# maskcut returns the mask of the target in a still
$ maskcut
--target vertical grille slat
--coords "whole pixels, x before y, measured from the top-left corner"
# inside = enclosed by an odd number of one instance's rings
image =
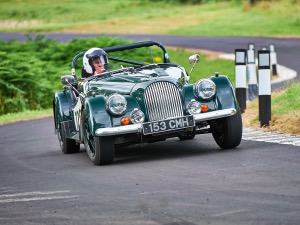
[[[183,116],[183,109],[179,90],[175,85],[169,82],[157,82],[153,83],[146,88],[144,96],[145,96],[145,102],[146,108],[148,113],[149,121],[163,120],[164,119]]]
[[[159,98],[157,109],[162,105],[166,105],[165,104],[164,100],[165,102],[164,96],[160,95]],[[158,115],[159,118],[162,118],[164,113],[163,111],[159,110]],[[159,83],[156,83],[156,89],[157,89],[161,88],[159,87]]]
[[[178,95],[176,96],[174,96],[176,100],[175,99],[175,103],[177,103],[177,107],[174,108],[178,109],[182,109],[181,110],[180,112],[184,111],[183,110],[180,96]]]
[[[169,103],[170,102],[174,99],[174,93],[171,88],[171,86],[167,86],[166,91],[164,94],[164,95]],[[171,104],[167,104],[168,107],[167,108],[171,115],[175,115],[176,113],[176,107],[175,107]],[[171,94],[166,94],[166,93],[170,93]]]

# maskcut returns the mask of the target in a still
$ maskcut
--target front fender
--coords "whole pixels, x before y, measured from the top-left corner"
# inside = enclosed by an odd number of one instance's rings
[[[217,109],[214,98],[208,99],[206,100],[202,99],[195,95],[194,90],[194,85],[188,85],[184,87],[183,95],[184,97],[184,105],[186,112],[186,114],[189,114],[187,108],[187,106],[193,99],[201,103],[201,104],[205,104],[208,105],[209,109],[209,112],[214,111]]]
[[[236,108],[237,110],[237,103],[233,87],[231,82],[228,78],[227,76],[221,75],[222,76],[212,77],[210,78],[216,85],[217,90],[215,98],[216,103],[218,111],[219,110],[223,109]]]
[[[57,127],[57,122],[56,120],[58,116],[62,122],[72,120],[72,116],[70,113],[72,105],[72,104],[70,101],[70,94],[67,92],[69,91],[59,91],[54,94],[53,105],[54,120],[55,124],[55,130]]]
[[[126,112],[122,115],[118,116],[110,114],[106,109],[106,98],[105,96],[101,96],[91,97],[87,98],[85,102],[85,108],[87,115],[92,135],[95,135],[95,131],[100,128],[104,128],[111,127],[121,126],[121,118],[124,117],[130,117],[130,113],[136,108],[140,109],[139,105],[137,103],[134,99],[134,98],[128,95],[124,96],[127,101],[127,108]]]
[[[103,96],[95,96],[97,97],[92,97],[86,98],[84,106],[88,120],[89,126],[93,136],[94,134],[95,136],[95,130],[99,128],[111,127],[111,118],[107,111],[105,107],[106,103],[106,98]]]
[[[203,104],[205,104],[209,106],[209,111],[212,111],[225,109],[236,108],[237,110],[237,105],[235,96],[233,88],[231,83],[227,76],[219,76],[217,77],[212,77],[208,78],[211,79],[216,85],[216,94],[213,98],[205,100],[202,99],[195,95],[194,90],[194,85],[188,85],[184,87],[184,93],[183,91],[185,107],[186,106],[187,106],[189,102],[193,99],[197,100],[198,101]]]

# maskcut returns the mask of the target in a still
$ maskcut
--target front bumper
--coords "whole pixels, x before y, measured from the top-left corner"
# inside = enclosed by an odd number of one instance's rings
[[[101,128],[96,130],[95,132],[96,136],[112,136],[124,134],[137,133],[142,133],[143,131],[142,124],[133,124],[131,125],[121,126],[117,127]],[[231,108],[229,109],[219,110],[211,112],[196,114],[198,115],[194,115],[194,119],[196,124],[199,122],[204,121],[215,119],[232,116],[233,115],[237,112],[235,108]]]

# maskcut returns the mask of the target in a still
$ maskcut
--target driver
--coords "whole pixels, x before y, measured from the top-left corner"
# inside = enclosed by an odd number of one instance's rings
[[[85,73],[85,76],[82,77],[88,77],[92,75],[96,75],[100,74],[104,72],[108,69],[108,58],[107,54],[103,49],[99,48],[92,48],[85,52],[85,53],[83,57],[83,69]]]

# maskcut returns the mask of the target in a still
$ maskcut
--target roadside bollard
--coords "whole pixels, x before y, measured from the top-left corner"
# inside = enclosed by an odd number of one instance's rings
[[[247,45],[249,46],[249,49],[247,51],[247,65],[248,83],[248,87],[249,99],[250,101],[257,97],[258,92],[257,81],[256,65],[255,60],[255,53],[254,46]]]
[[[246,85],[246,50],[244,49],[236,49],[235,52],[235,68],[236,92],[236,97],[242,113],[245,112],[246,106],[246,96],[247,92]]]
[[[272,68],[272,73],[273,75],[277,75],[277,57],[275,49],[275,45],[274,44],[270,44],[269,46],[270,52],[270,57]]]
[[[259,118],[261,127],[264,126],[269,126],[269,121],[271,121],[271,84],[270,63],[270,52],[267,50],[259,50],[258,53],[258,82],[259,86],[258,90],[259,98]]]
[[[248,46],[248,50],[255,50],[255,47],[253,43],[249,43]]]

